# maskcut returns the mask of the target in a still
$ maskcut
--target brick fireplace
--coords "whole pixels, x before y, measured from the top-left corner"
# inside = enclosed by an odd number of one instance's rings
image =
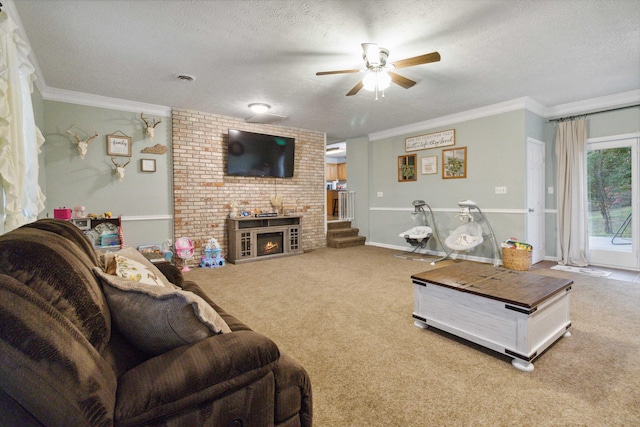
[[[326,246],[325,225],[325,138],[323,133],[275,125],[248,123],[241,119],[188,110],[175,109],[172,113],[172,140],[174,203],[174,234],[177,238],[185,236],[191,238],[196,248],[196,258],[200,256],[204,244],[213,237],[219,240],[225,254],[229,251],[226,222],[232,202],[237,202],[239,209],[271,211],[270,196],[276,193],[282,195],[286,204],[296,206],[298,213],[303,216],[301,249],[308,250]],[[228,129],[238,129],[247,131],[292,137],[296,140],[294,177],[290,179],[225,176]]]

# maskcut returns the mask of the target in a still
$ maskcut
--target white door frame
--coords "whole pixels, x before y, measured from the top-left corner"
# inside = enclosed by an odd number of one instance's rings
[[[546,145],[544,142],[528,137],[527,140],[527,190],[526,196],[527,210],[526,218],[527,242],[533,246],[532,261],[534,264],[544,259],[546,250],[545,241],[545,200],[544,196],[545,178],[545,151]]]
[[[628,147],[631,143],[632,153],[632,219],[631,223],[632,229],[632,245],[631,252],[620,252],[591,248],[589,250],[589,262],[593,265],[636,270],[640,270],[640,197],[638,194],[640,191],[640,184],[638,183],[640,175],[640,133],[617,135],[613,136],[587,139],[587,144],[588,150],[596,145],[596,149],[623,147]]]

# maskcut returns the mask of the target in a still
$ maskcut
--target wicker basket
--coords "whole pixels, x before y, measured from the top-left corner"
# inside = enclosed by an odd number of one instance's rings
[[[532,262],[532,252],[525,250],[520,250],[513,248],[502,248],[502,254],[504,267],[512,270],[521,271],[526,271],[530,269]]]

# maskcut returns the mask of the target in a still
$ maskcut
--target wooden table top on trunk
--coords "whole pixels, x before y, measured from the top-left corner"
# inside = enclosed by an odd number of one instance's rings
[[[521,271],[516,271],[475,262],[462,261],[448,266],[412,275],[412,279],[450,288],[528,308],[532,308],[537,306],[547,299],[570,286],[574,282],[571,280],[547,276]]]

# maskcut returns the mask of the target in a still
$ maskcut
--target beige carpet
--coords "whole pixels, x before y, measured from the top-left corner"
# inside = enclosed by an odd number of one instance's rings
[[[575,281],[571,297],[572,336],[561,339],[534,362],[535,370],[528,373],[515,370],[507,357],[432,329],[422,330],[413,326],[413,288],[409,275],[452,263],[448,260],[433,267],[427,262],[405,260],[393,256],[397,251],[369,246],[341,249],[324,248],[297,256],[213,269],[197,269],[185,274],[188,279],[197,281],[215,301],[255,330],[273,339],[283,351],[298,359],[310,374],[314,395],[314,425],[318,427],[349,426],[640,426],[640,285],[547,269],[535,269],[535,273],[559,277],[570,277]]]

